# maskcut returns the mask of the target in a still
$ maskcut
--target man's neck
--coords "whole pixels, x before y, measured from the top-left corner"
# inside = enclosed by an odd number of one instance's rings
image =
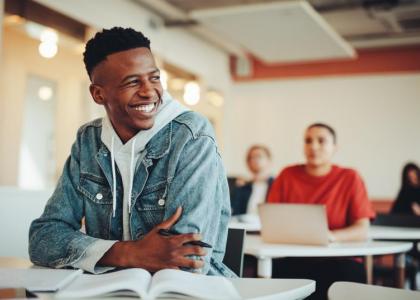
[[[122,129],[117,126],[115,126],[110,118],[109,118],[111,125],[116,133],[120,139],[123,145],[125,144],[139,132],[134,130],[126,130]]]
[[[331,170],[332,168],[332,164],[330,163],[326,163],[328,164],[316,165],[317,166],[306,164],[305,167],[305,171],[310,175],[315,177],[319,177],[327,175]]]

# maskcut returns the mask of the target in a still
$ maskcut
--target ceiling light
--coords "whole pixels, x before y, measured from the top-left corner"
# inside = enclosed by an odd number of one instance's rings
[[[39,24],[32,22],[29,21],[25,23],[25,30],[28,35],[32,38],[38,40],[40,40],[40,35],[41,37],[42,32],[45,28],[45,27]]]
[[[57,43],[58,39],[58,37],[57,33],[53,30],[49,28],[43,30],[40,36],[40,40],[43,42],[46,42]]]
[[[184,93],[183,97],[184,101],[187,105],[191,105],[191,106],[195,105],[199,102],[200,98],[200,87],[198,84],[198,83],[191,81],[186,84],[184,88]]]
[[[50,58],[54,57],[57,53],[58,49],[57,44],[52,42],[41,42],[38,48],[40,55],[45,58]]]
[[[52,88],[48,86],[41,86],[38,91],[38,96],[41,100],[46,101],[50,100],[52,98],[53,92]]]

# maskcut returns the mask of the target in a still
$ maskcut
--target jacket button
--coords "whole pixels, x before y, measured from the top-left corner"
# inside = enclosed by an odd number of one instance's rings
[[[158,201],[158,205],[161,206],[163,206],[165,204],[165,200],[163,199],[159,199]]]
[[[96,194],[96,199],[98,200],[102,200],[103,199],[103,195],[101,193],[97,193],[99,194]]]

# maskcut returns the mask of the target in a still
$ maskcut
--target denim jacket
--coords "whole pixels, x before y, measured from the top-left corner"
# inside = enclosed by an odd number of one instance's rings
[[[209,122],[194,112],[186,112],[174,119],[152,138],[145,148],[145,155],[137,163],[133,180],[132,201],[130,220],[130,235],[133,240],[141,239],[155,226],[172,215],[180,205],[183,209],[182,216],[172,228],[181,233],[199,232],[205,241],[213,246],[204,258],[205,264],[202,270],[203,274],[235,277],[234,273],[222,263],[224,256],[230,212],[229,194],[225,172]],[[112,175],[110,153],[101,140],[102,120],[98,119],[81,127],[78,132],[76,141],[72,147],[71,154],[64,167],[63,173],[53,194],[49,200],[41,217],[32,222],[29,235],[29,255],[34,264],[52,267],[62,267],[71,266],[82,258],[87,248],[98,239],[111,240],[122,240],[122,186],[121,177],[117,171],[117,205],[115,218],[112,214]],[[85,220],[86,235],[80,231],[83,216]]]

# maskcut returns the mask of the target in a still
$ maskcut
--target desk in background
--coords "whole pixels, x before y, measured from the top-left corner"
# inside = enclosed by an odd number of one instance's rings
[[[380,240],[407,241],[418,242],[420,241],[420,228],[409,227],[383,226],[371,225],[369,231],[369,236],[371,239]]]
[[[397,267],[401,269],[396,269],[397,282],[400,287],[403,287],[405,272],[405,252],[409,251],[412,247],[412,243],[402,242],[386,242],[374,241],[362,242],[340,243],[333,243],[327,246],[313,246],[297,245],[275,244],[264,243],[259,235],[247,235],[245,242],[245,253],[256,257],[258,261],[257,270],[258,277],[270,278],[272,274],[272,259],[284,257],[344,257],[361,256],[366,257],[376,255],[394,254],[398,257],[398,261],[403,262]],[[368,273],[372,271],[367,270]]]
[[[420,237],[420,227],[412,227],[390,226],[385,226],[371,225],[369,231],[369,238],[376,240],[389,241],[401,241],[410,242],[414,243],[413,249],[418,253],[420,251],[419,247]],[[405,272],[405,257],[398,256],[394,256],[394,268],[400,272]],[[370,264],[373,264],[372,259],[370,259]]]

